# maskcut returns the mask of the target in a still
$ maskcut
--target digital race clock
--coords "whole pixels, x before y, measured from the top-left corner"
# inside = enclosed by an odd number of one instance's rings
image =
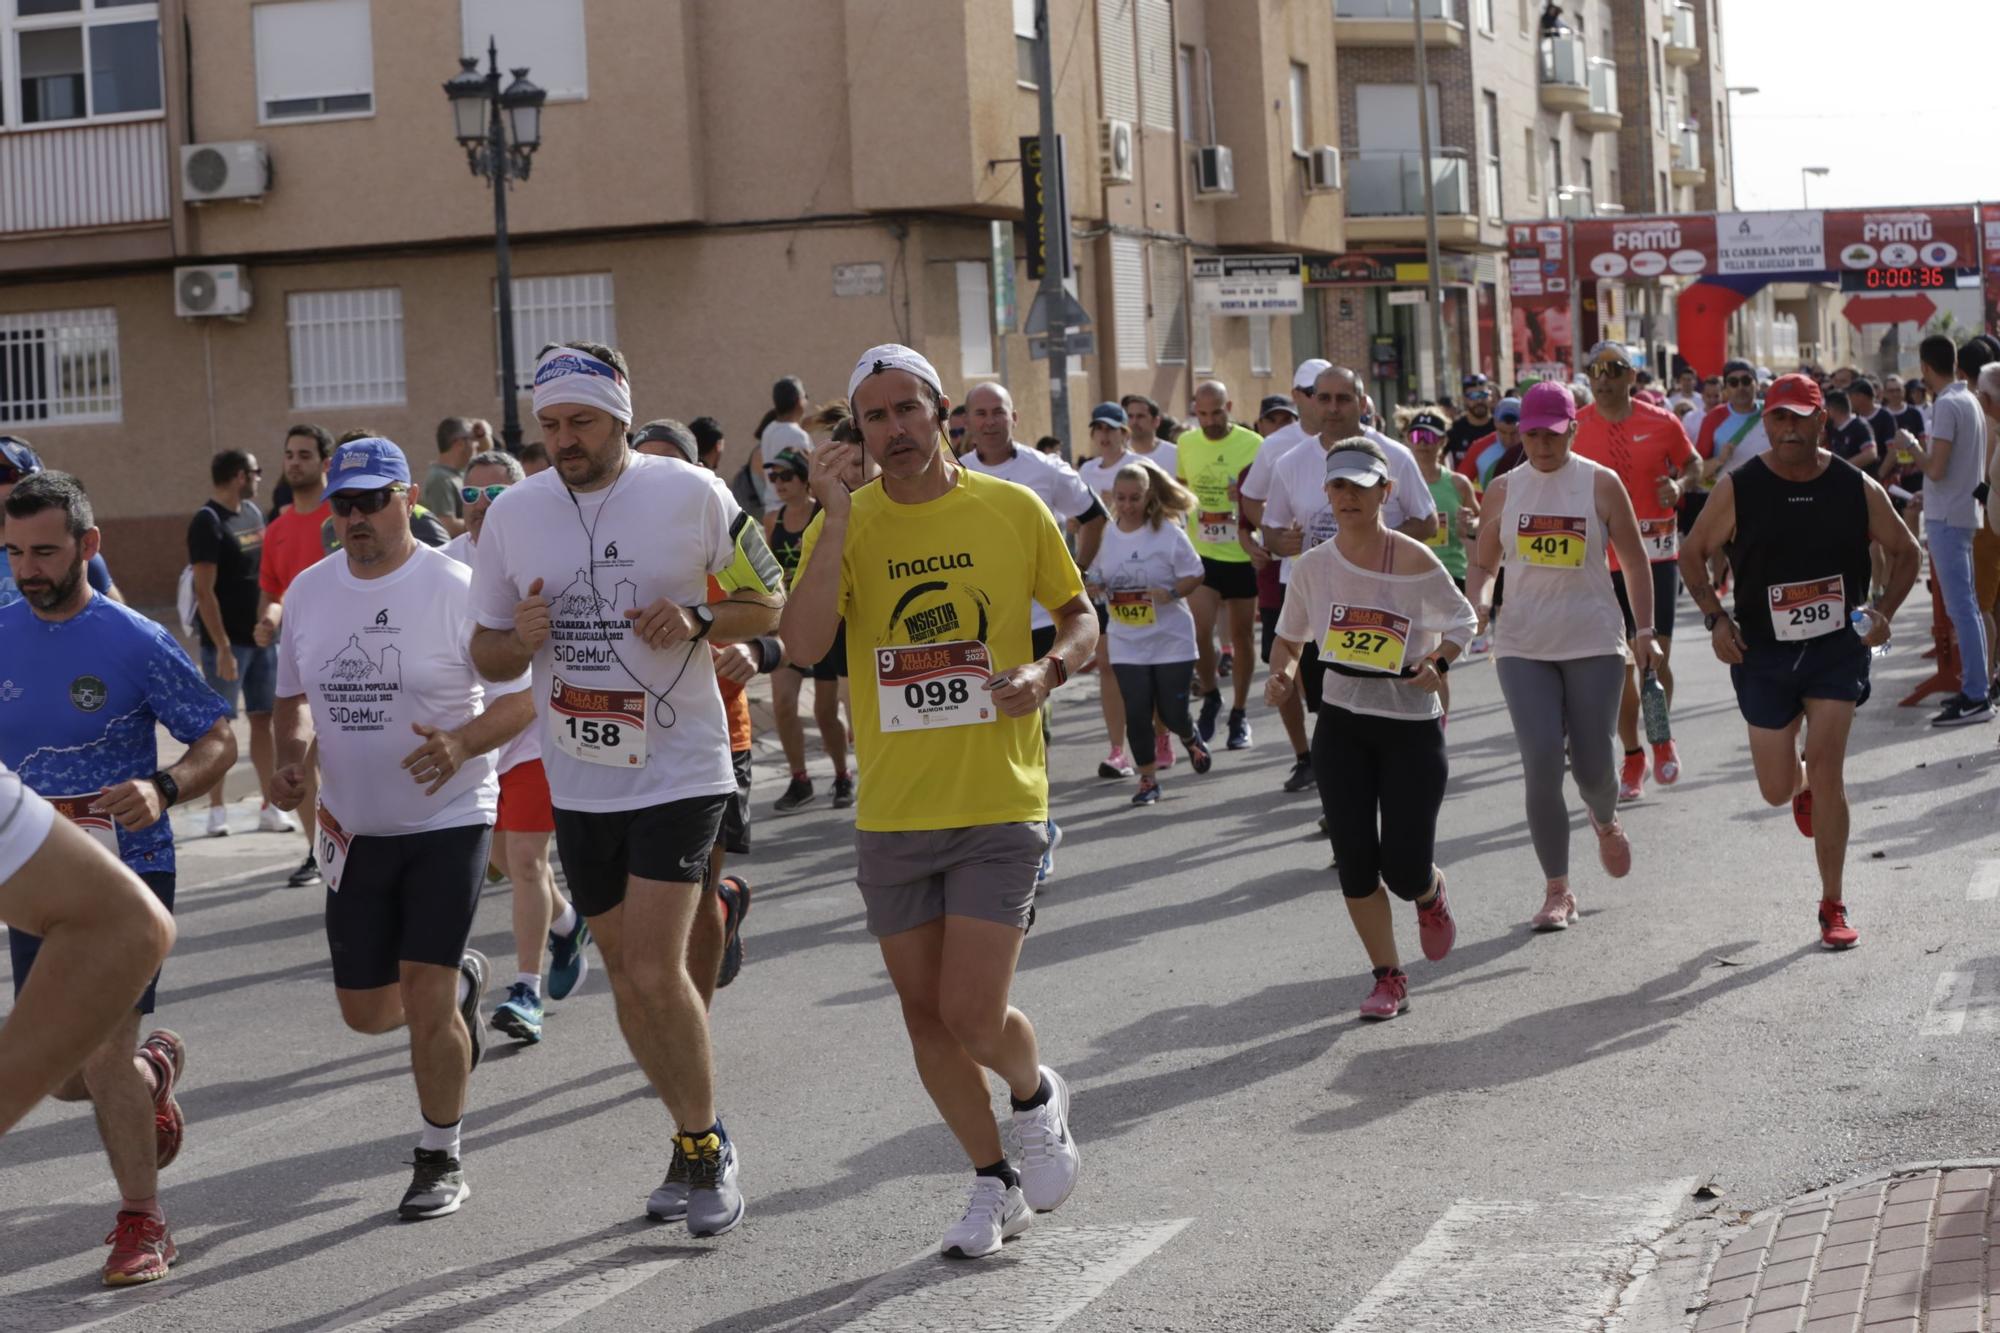
[[[1842,292],[1924,292],[1956,289],[1960,284],[1960,272],[1954,269],[1916,265],[1912,266],[1872,266],[1864,269],[1843,271],[1840,275],[1840,284]]]

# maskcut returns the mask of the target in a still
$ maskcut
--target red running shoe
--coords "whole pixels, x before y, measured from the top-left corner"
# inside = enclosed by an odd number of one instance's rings
[[[184,1040],[170,1029],[159,1029],[149,1033],[135,1055],[153,1071],[155,1084],[154,1096],[156,1131],[156,1168],[163,1169],[178,1156],[184,1136],[184,1115],[174,1095],[186,1065],[186,1049]]]
[[[1825,949],[1836,951],[1850,949],[1858,943],[1858,932],[1849,925],[1844,903],[1822,901],[1818,910],[1818,915],[1822,944]]]
[[[1646,772],[1646,759],[1643,751],[1624,754],[1621,770],[1618,797],[1620,803],[1635,801],[1642,797]]]
[[[1792,811],[1796,827],[1803,836],[1810,839],[1814,837],[1812,797],[1811,792],[1807,787],[1792,798]]]
[[[1417,910],[1422,951],[1427,959],[1434,962],[1443,960],[1449,953],[1455,942],[1456,926],[1448,905],[1443,872],[1437,872],[1437,894],[1428,906],[1419,904]]]
[[[110,1286],[138,1285],[163,1279],[177,1258],[177,1251],[164,1220],[141,1212],[119,1211],[112,1233],[105,1238],[112,1251],[103,1268],[103,1282]]]
[[[1392,1019],[1408,1008],[1407,993],[1407,978],[1401,970],[1393,968],[1376,979],[1373,990],[1360,1006],[1360,1017],[1365,1020],[1378,1021]]]
[[[1657,744],[1653,748],[1653,771],[1656,781],[1663,786],[1673,785],[1682,773],[1675,744],[1671,739]]]
[[[1601,864],[1612,878],[1622,878],[1630,872],[1633,856],[1629,840],[1616,816],[1608,825],[1599,825],[1593,816],[1586,812],[1598,837]]]

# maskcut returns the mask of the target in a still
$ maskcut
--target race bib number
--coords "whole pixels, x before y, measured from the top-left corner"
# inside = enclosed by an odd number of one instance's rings
[[[1437,549],[1449,545],[1453,532],[1453,516],[1440,512],[1435,530],[1426,540],[1427,544]]]
[[[1403,667],[1411,624],[1407,618],[1382,609],[1336,604],[1332,609],[1329,629],[1322,646],[1324,657],[1347,667],[1393,675],[1400,673]]]
[[[1524,514],[1519,516],[1515,555],[1523,564],[1558,569],[1582,569],[1587,545],[1587,521],[1579,516]]]
[[[1841,628],[1844,623],[1845,600],[1844,581],[1839,575],[1826,578],[1774,585],[1768,589],[1772,628],[1776,638],[1783,641],[1805,641],[1826,635]]]
[[[1656,563],[1677,559],[1679,542],[1678,522],[1672,515],[1661,518],[1640,520],[1640,532],[1650,561]]]
[[[954,641],[904,647],[877,648],[879,730],[888,733],[990,723],[999,716],[985,687],[993,674],[988,646],[979,641]]]
[[[609,690],[579,687],[556,677],[550,697],[549,724],[551,740],[558,750],[577,761],[625,769],[644,767],[647,759],[647,696],[643,690]]]
[[[1330,508],[1322,508],[1311,516],[1304,525],[1302,531],[1301,555],[1338,536],[1339,525]]]
[[[116,859],[120,854],[117,835],[117,825],[110,815],[90,808],[100,799],[100,793],[93,792],[79,795],[48,797],[49,802],[59,814],[85,832]]]
[[[351,837],[328,812],[324,804],[319,803],[316,812],[315,853],[323,880],[329,892],[338,892]]]
[[[1113,591],[1109,594],[1108,601],[1112,617],[1120,624],[1131,627],[1148,627],[1157,624],[1157,610],[1148,592],[1142,589]]]
[[[1197,523],[1200,540],[1204,542],[1234,544],[1237,539],[1237,522],[1233,512],[1204,510],[1197,513]]]

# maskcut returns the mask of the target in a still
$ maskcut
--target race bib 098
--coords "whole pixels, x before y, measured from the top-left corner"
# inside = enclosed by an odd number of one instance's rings
[[[884,733],[990,723],[998,716],[986,686],[992,677],[991,660],[986,644],[978,641],[954,641],[902,647],[878,647],[875,654],[878,676],[878,727]]]

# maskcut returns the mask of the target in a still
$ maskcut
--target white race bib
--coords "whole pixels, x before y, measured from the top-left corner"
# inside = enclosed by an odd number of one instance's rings
[[[885,734],[915,730],[990,723],[999,716],[986,687],[993,674],[988,646],[979,641],[952,641],[902,647],[877,647],[875,654],[878,676],[878,728]]]
[[[1832,633],[1844,626],[1845,595],[1843,578],[1833,577],[1773,585],[1768,590],[1771,622],[1774,636],[1781,641],[1795,642],[1813,639]]]
[[[626,769],[644,768],[647,758],[647,696],[643,690],[609,690],[575,686],[556,676],[551,692],[548,718],[550,739],[559,751],[581,762]]]
[[[55,796],[47,798],[58,813],[88,834],[116,858],[120,855],[117,834],[117,825],[110,815],[90,808],[102,797],[99,792],[67,796]]]
[[[317,807],[314,852],[320,868],[322,878],[329,892],[338,892],[351,837],[328,812],[321,802]]]
[[[1202,511],[1197,514],[1199,539],[1210,543],[1233,544],[1237,539],[1237,526],[1235,513],[1228,511]]]
[[[1662,518],[1639,520],[1642,539],[1650,562],[1657,563],[1677,559],[1679,542],[1678,521],[1673,515]]]

